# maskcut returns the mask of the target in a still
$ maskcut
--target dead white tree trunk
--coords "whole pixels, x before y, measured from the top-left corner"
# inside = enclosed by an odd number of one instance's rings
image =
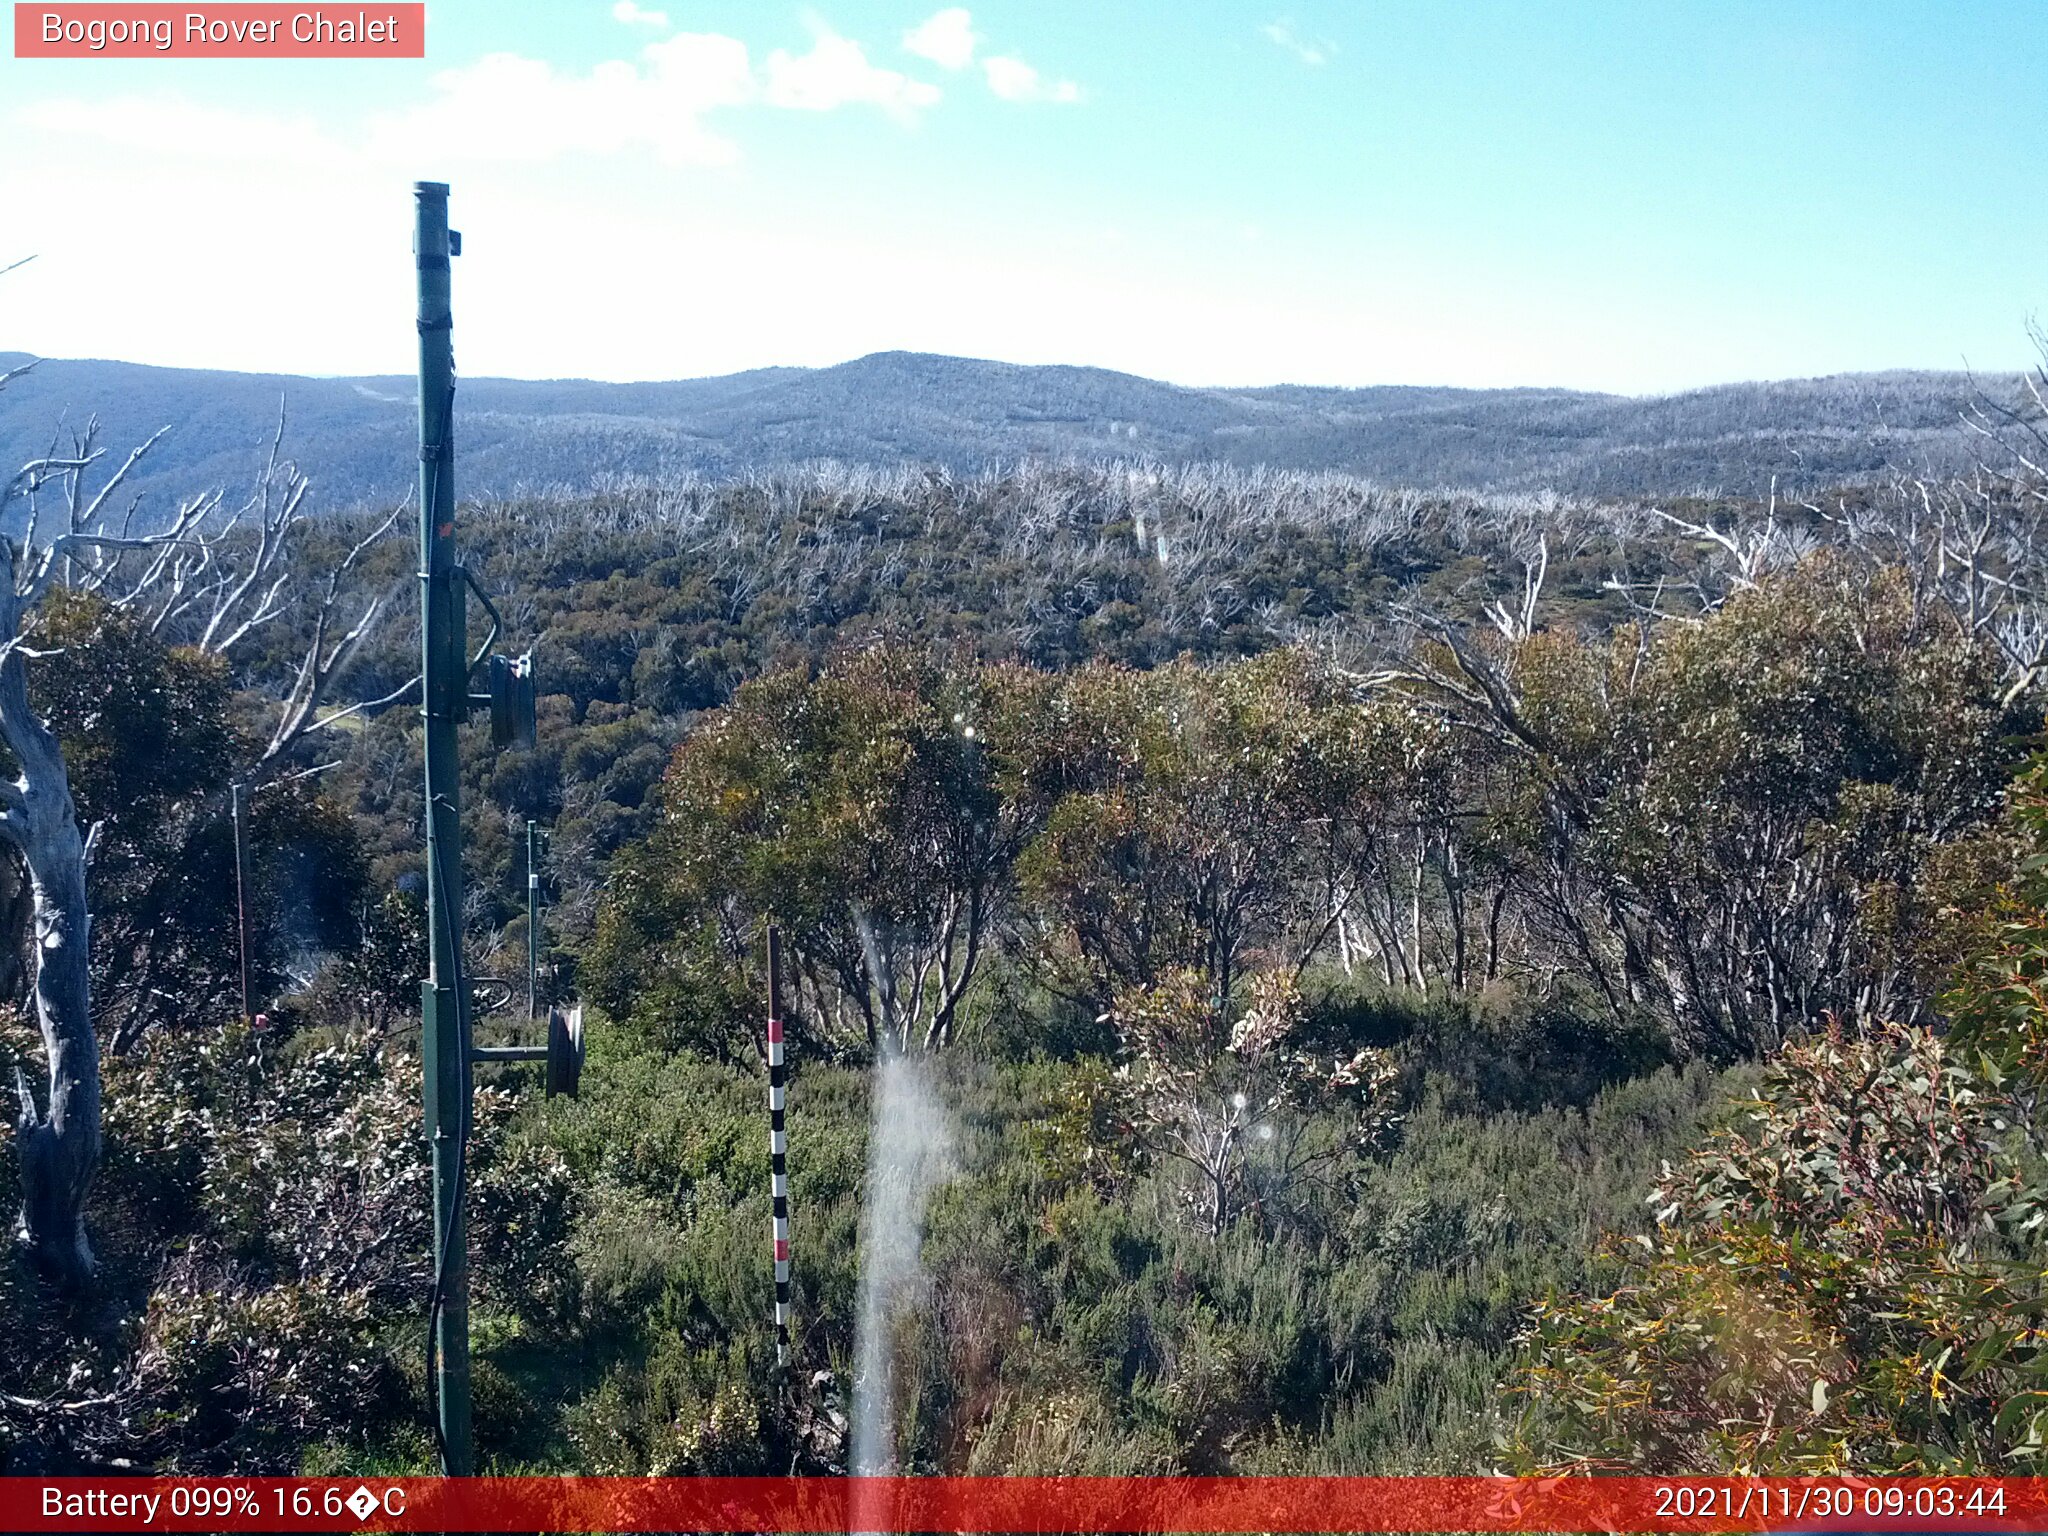
[[[18,1070],[21,1239],[31,1262],[54,1278],[75,1287],[89,1278],[95,1266],[84,1224],[85,1203],[100,1154],[100,1077],[89,1002],[86,870],[89,845],[78,824],[60,744],[31,706],[27,689],[25,645],[19,629],[22,605],[10,543],[6,581],[0,588],[0,736],[21,768],[1,795],[0,836],[19,853],[29,873],[32,895],[35,1004],[49,1069],[42,1108]]]
[[[58,658],[32,648],[34,615],[53,585],[97,594],[115,607],[143,614],[159,632],[187,632],[198,647],[220,653],[283,613],[293,572],[286,554],[301,523],[305,482],[291,466],[278,464],[276,440],[255,493],[240,510],[222,515],[218,493],[184,502],[162,532],[131,536],[132,503],[110,532],[114,494],[160,433],[135,450],[95,493],[87,495],[86,474],[101,457],[93,424],[76,440],[71,454],[33,460],[0,485],[0,512],[23,500],[28,515],[20,538],[0,536],[0,739],[15,761],[17,776],[0,784],[0,843],[18,855],[29,879],[35,1002],[48,1070],[41,1105],[24,1075],[17,1073],[20,1180],[19,1241],[36,1266],[69,1289],[85,1285],[96,1269],[84,1219],[101,1145],[99,1053],[90,998],[87,876],[96,830],[80,828],[61,743],[32,705],[28,662]],[[330,688],[381,614],[384,598],[369,599],[353,624],[338,623],[345,575],[396,520],[397,512],[346,554],[314,600],[313,639],[259,766],[274,764],[291,745],[353,710],[320,713]],[[61,502],[61,532],[38,531],[52,491]]]

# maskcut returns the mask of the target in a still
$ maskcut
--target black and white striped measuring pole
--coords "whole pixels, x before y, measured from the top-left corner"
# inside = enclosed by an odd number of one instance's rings
[[[781,1006],[779,929],[771,924],[767,931],[768,1006],[767,1041],[769,1088],[774,1294],[778,1368],[786,1367],[789,1343],[790,1265],[785,1098],[784,1031]]]

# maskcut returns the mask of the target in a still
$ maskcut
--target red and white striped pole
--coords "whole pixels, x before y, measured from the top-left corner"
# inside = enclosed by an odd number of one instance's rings
[[[780,939],[778,926],[770,924],[767,930],[768,1011],[767,1050],[769,1089],[774,1296],[778,1368],[786,1367],[789,1342],[790,1290],[790,1261],[785,1111],[784,1027],[782,1017],[780,982]]]

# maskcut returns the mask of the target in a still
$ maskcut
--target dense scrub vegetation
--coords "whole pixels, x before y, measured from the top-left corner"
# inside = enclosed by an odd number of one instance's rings
[[[841,1469],[875,1054],[919,1052],[955,1120],[954,1163],[926,1222],[927,1299],[897,1343],[904,1464],[956,1471],[1413,1471],[1525,1466],[2031,1466],[2038,1452],[2033,1114],[2045,962],[2039,775],[2012,784],[2040,729],[2031,534],[2041,498],[2023,479],[1936,487],[1924,502],[1877,488],[1805,506],[1641,509],[1410,495],[1268,472],[1035,470],[975,480],[835,473],[503,504],[465,514],[472,563],[542,658],[542,739],[532,754],[466,756],[473,969],[509,977],[523,948],[523,820],[551,823],[549,988],[599,1005],[582,1098],[544,1102],[524,1069],[503,1069],[480,1107],[475,1166],[477,1417],[487,1465],[600,1471]],[[10,1471],[118,1461],[196,1469],[423,1465],[424,1151],[417,1134],[417,725],[403,706],[357,715],[252,804],[260,1030],[234,1016],[235,929],[221,846],[225,786],[254,755],[253,706],[288,689],[308,619],[291,612],[233,668],[86,602],[47,615],[69,664],[38,675],[100,834],[93,895],[123,942],[95,947],[109,1146],[91,1218],[104,1272],[89,1297],[56,1302],[24,1268],[0,1275],[19,1328],[0,1352],[0,1450]],[[762,925],[773,917],[790,950],[797,1359],[773,1371],[760,1018]],[[356,660],[359,697],[402,695],[418,634],[391,621]],[[301,568],[328,569],[355,529],[309,528]],[[365,579],[407,581],[407,551],[374,550]],[[34,1035],[10,1024],[0,1070],[35,1059]]]

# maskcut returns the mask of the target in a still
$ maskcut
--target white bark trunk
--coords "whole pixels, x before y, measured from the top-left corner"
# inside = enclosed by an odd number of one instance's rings
[[[18,1237],[35,1266],[71,1287],[83,1286],[97,1267],[85,1231],[84,1208],[101,1152],[101,1116],[98,1048],[91,1020],[88,973],[87,845],[79,827],[60,744],[30,705],[19,627],[22,602],[9,569],[0,587],[0,735],[21,766],[20,777],[5,789],[0,834],[16,847],[28,870],[32,893],[34,994],[48,1070],[44,1105],[39,1111],[25,1079],[16,1077],[20,1103],[18,1151],[22,1192]]]

